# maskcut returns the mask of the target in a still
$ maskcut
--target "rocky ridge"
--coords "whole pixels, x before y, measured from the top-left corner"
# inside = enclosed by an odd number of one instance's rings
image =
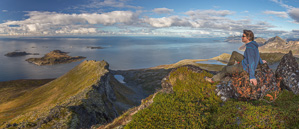
[[[78,56],[72,57],[66,54],[68,53],[64,52],[63,52],[59,50],[55,50],[48,53],[43,57],[39,58],[30,58],[25,60],[29,62],[40,66],[43,65],[52,65],[65,63],[69,63],[77,61],[79,61],[86,58],[87,57]]]
[[[124,111],[131,107],[136,106],[136,104],[126,97],[129,94],[134,94],[134,92],[125,86],[119,83],[109,71],[109,65],[104,61],[85,61],[66,74],[52,81],[10,101],[5,103],[1,103],[0,116],[0,121],[1,125],[0,128],[89,128],[93,125],[107,123],[111,121]],[[21,110],[17,108],[22,107]]]
[[[288,53],[291,49],[293,53],[293,54],[298,55],[299,53],[299,41],[293,40],[289,40],[287,41],[283,39],[278,36],[271,38],[270,39],[266,41],[263,39],[256,39],[256,42],[260,45],[259,47],[259,51],[263,53],[275,53],[279,52],[284,53]],[[238,49],[244,51],[245,49],[245,44],[244,44]]]

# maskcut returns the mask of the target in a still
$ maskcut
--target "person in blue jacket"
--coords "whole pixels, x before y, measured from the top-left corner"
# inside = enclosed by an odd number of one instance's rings
[[[239,73],[243,71],[243,70],[249,73],[250,83],[252,83],[255,85],[257,85],[257,81],[255,77],[255,68],[256,70],[258,64],[262,64],[267,62],[266,61],[261,59],[260,56],[258,48],[259,45],[254,41],[254,35],[252,31],[250,30],[243,30],[242,42],[246,43],[246,48],[244,54],[244,56],[241,54],[235,51],[233,51],[228,63],[222,70],[211,78],[205,77],[205,80],[210,82],[213,83],[219,81],[223,78],[224,78],[226,74],[230,74]]]

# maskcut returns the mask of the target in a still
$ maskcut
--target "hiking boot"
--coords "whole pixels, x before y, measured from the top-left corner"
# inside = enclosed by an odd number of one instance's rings
[[[206,76],[204,77],[205,81],[212,83],[214,83],[213,79]]]

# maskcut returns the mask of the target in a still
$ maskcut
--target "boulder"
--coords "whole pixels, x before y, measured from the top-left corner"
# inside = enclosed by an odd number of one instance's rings
[[[263,65],[258,65],[258,67],[255,72],[256,72],[255,75],[257,79],[258,84],[255,86],[249,82],[249,74],[245,71],[241,72],[241,73],[228,76],[226,76],[223,80],[218,83],[216,90],[217,95],[220,96],[223,101],[225,101],[230,98],[234,98],[240,100],[254,100],[263,98],[266,96],[270,97],[270,101],[276,98],[276,96],[280,91],[280,83],[277,83],[281,80],[277,80],[274,75],[274,72],[269,68],[268,64],[261,64]]]
[[[289,51],[289,53],[284,55],[280,62],[280,63],[277,68],[275,74],[276,78],[280,78],[282,79],[281,84],[282,88],[285,89],[292,91],[294,94],[298,94],[299,92],[299,72],[298,63],[297,63],[295,58],[292,53],[292,51]]]

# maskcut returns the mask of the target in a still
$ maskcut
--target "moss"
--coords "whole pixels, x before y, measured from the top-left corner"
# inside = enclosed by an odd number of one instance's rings
[[[170,76],[170,80],[173,85],[174,94],[169,94],[161,93],[157,94],[152,105],[133,116],[133,120],[124,128],[206,128],[209,126],[209,122],[212,118],[211,112],[215,111],[217,106],[220,101],[219,97],[214,94],[215,86],[203,81],[203,76],[211,76],[213,75],[206,72],[201,73],[197,73],[190,71],[186,68],[183,67],[174,72]]]
[[[170,94],[164,93],[157,94],[152,105],[140,111],[133,116],[131,122],[127,124],[124,128],[299,128],[299,96],[287,91],[283,91],[279,93],[278,97],[274,102],[270,103],[264,100],[268,99],[266,98],[259,100],[242,101],[231,99],[226,102],[222,102],[219,97],[215,95],[214,91],[216,86],[206,82],[203,78],[205,76],[211,77],[212,75],[206,72],[196,73],[185,67],[182,67],[171,73],[169,80],[173,87],[174,93]]]

